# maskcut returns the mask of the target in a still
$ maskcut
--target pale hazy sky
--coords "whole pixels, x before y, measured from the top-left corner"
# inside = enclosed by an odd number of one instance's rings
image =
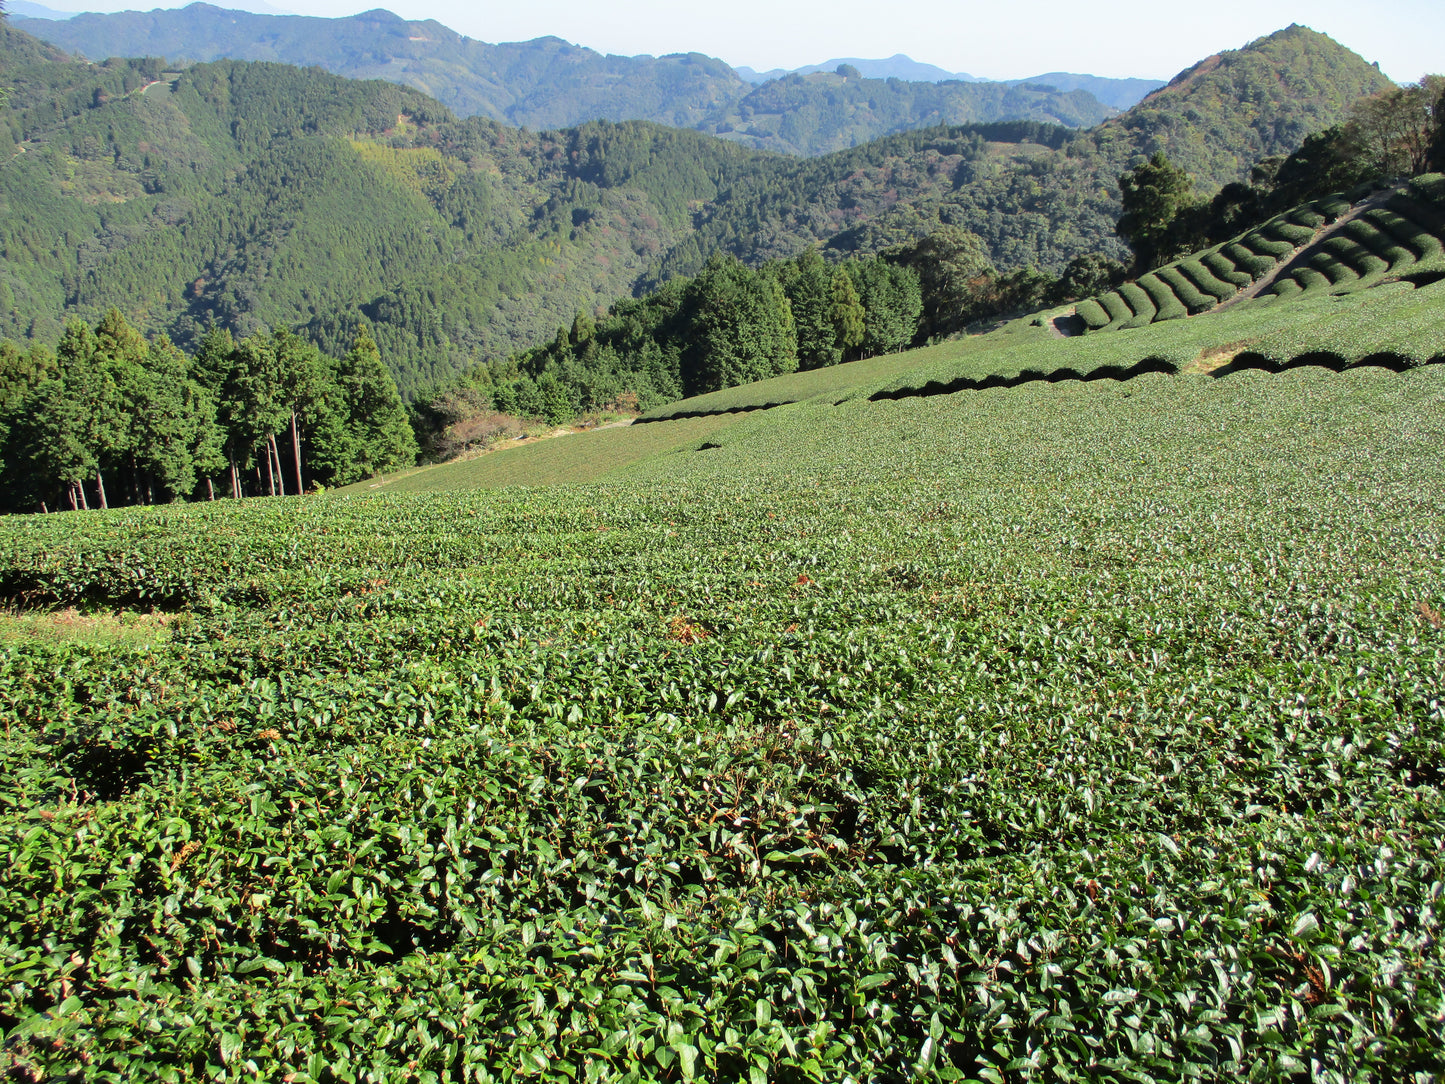
[[[604,52],[627,54],[697,51],[760,70],[798,67],[836,57],[884,58],[902,52],[916,60],[986,78],[1014,78],[1058,70],[1099,75],[1168,78],[1199,59],[1298,22],[1325,33],[1374,62],[1396,81],[1414,81],[1427,72],[1445,72],[1445,0],[1207,0],[1201,3],[1081,3],[1076,0],[732,0],[523,0],[519,3],[479,4],[454,0],[268,0],[275,8],[300,14],[338,17],[381,5],[408,19],[433,18],[462,33],[487,42],[523,40],[549,34]],[[48,7],[93,10],[185,6],[177,0],[155,4],[121,0],[52,0]]]

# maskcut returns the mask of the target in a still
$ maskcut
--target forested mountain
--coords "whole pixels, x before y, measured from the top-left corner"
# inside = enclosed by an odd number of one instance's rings
[[[712,254],[726,251],[751,264],[816,247],[834,259],[916,241],[946,224],[981,238],[984,256],[1002,273],[1033,265],[1055,274],[1080,254],[1128,256],[1114,234],[1120,173],[1162,149],[1205,189],[1246,176],[1248,163],[1340,118],[1348,100],[1387,84],[1374,68],[1321,35],[1295,27],[1209,62],[1127,115],[1084,132],[1029,121],[909,132],[812,160],[766,155],[697,133],[633,122],[534,134],[479,117],[463,120],[416,91],[379,81],[360,82],[278,64],[226,61],[166,72],[158,61],[119,61],[98,65],[63,58],[14,27],[0,26],[0,84],[11,88],[0,137],[0,336],[54,343],[70,314],[93,323],[115,305],[148,336],[163,331],[188,350],[212,320],[241,337],[268,328],[296,328],[334,357],[344,354],[364,320],[405,393],[551,337],[582,311],[702,270]],[[1280,84],[1298,86],[1306,99],[1278,97]]]
[[[954,73],[930,64],[917,62],[902,53],[883,59],[839,58],[790,70],[779,68],[758,72],[745,66],[733,69],[750,83],[759,84],[793,74],[805,76],[821,72],[832,73],[844,65],[855,68],[864,78],[935,83],[949,81],[988,82],[966,73]],[[1051,72],[1024,78],[1000,81],[1005,85],[1033,84],[1052,87],[1060,91],[1084,90],[1106,105],[1121,110],[1129,109],[1151,92],[1165,85],[1164,81],[1141,78],[1109,78],[1077,73]]]
[[[857,68],[864,77],[876,79],[896,78],[907,81],[939,82],[952,80],[979,81],[976,77],[963,72],[950,72],[934,65],[915,61],[906,55],[900,53],[888,58],[878,59],[852,58],[834,58],[817,64],[807,65],[795,69],[775,68],[762,72],[743,66],[734,68],[744,79],[753,84],[760,84],[792,74],[807,75],[819,72],[832,72],[844,64]]]
[[[1181,163],[1207,188],[1244,177],[1253,162],[1292,151],[1310,134],[1338,122],[1352,101],[1392,88],[1394,84],[1375,67],[1326,36],[1295,23],[1244,48],[1220,53],[1198,62],[1124,114],[1102,125],[1090,138],[1104,151],[1121,142],[1133,153],[1163,151]]]
[[[942,124],[986,123],[1004,120],[1032,120],[1078,128],[1093,126],[1114,113],[1085,91],[1061,92],[1049,87],[989,82],[912,82],[864,78],[844,64],[837,71],[788,76],[762,84],[735,104],[710,116],[701,127],[755,148],[811,156],[857,146],[882,136]]]
[[[183,9],[82,15],[68,21],[21,20],[23,29],[57,45],[99,61],[112,56],[162,56],[177,64],[235,58],[315,66],[356,79],[387,79],[425,92],[462,117],[478,115],[537,130],[601,119],[640,119],[722,135],[758,148],[798,154],[824,153],[899,131],[939,124],[1031,119],[1081,126],[1095,125],[1113,111],[1082,91],[1000,83],[950,83],[844,79],[831,72],[807,78],[790,77],[755,88],[722,61],[695,53],[659,57],[602,55],[554,37],[494,45],[467,38],[434,21],[407,21],[382,9],[340,19],[248,14],[197,3]]]
[[[78,63],[39,59],[40,44],[13,28],[0,27],[0,80],[13,86],[0,142],[0,335],[53,341],[70,312],[92,321],[114,304],[148,333],[166,331],[187,346],[213,318],[242,336],[266,326],[300,327],[332,353],[342,352],[362,317],[375,321],[379,343],[404,390],[544,336],[596,299],[628,293],[657,255],[673,247],[691,228],[691,206],[711,200],[758,156],[701,134],[646,125],[596,125],[540,137],[481,118],[458,121],[430,98],[386,82],[360,82],[283,65],[224,62],[163,74],[155,62]]]
[[[1253,162],[1294,150],[1308,133],[1341,121],[1350,102],[1393,86],[1375,67],[1325,36],[1296,25],[1202,62],[1128,112],[1087,131],[1024,123],[912,131],[798,164],[783,172],[750,175],[711,208],[694,233],[659,264],[660,278],[697,272],[710,253],[720,248],[749,259],[784,257],[813,244],[836,253],[875,252],[950,223],[980,236],[1000,270],[1032,265],[1057,274],[1071,259],[1090,252],[1122,260],[1128,253],[1113,231],[1119,210],[1117,177],[1136,162],[1161,150],[1193,177],[1201,193],[1247,178]]]
[[[164,56],[178,63],[236,59],[315,66],[356,79],[384,79],[423,91],[462,117],[478,115],[533,129],[565,126],[595,119],[645,119],[676,127],[692,127],[710,113],[752,89],[724,62],[694,53],[660,57],[603,55],[553,37],[495,45],[470,39],[434,21],[407,21],[381,8],[345,18],[257,15],[196,3],[182,9],[83,15],[64,22],[16,20],[21,29],[97,61],[113,56]]]
[[[1010,80],[1009,83],[1026,83],[1049,86],[1061,91],[1083,90],[1091,94],[1102,103],[1120,110],[1128,110],[1147,95],[1165,85],[1162,81],[1142,78],[1113,78],[1062,72],[1049,72],[1019,80]]]

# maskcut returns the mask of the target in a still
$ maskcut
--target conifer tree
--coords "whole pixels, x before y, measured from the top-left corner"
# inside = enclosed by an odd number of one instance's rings
[[[356,441],[356,465],[359,477],[414,465],[417,454],[416,440],[393,378],[383,363],[370,328],[363,324],[359,329],[352,347],[339,364],[337,377],[347,414],[347,427]]]
[[[919,276],[912,268],[876,259],[851,260],[843,266],[853,282],[864,308],[864,338],[858,353],[866,357],[896,352],[911,346],[918,332],[923,310],[923,303]]]
[[[1121,175],[1118,182],[1122,198],[1122,213],[1117,225],[1118,235],[1134,250],[1136,270],[1146,271],[1159,266],[1173,256],[1173,233],[1184,209],[1192,203],[1193,180],[1187,172],[1171,163],[1162,150],[1137,168]]]
[[[842,360],[847,360],[851,353],[864,342],[866,313],[850,277],[840,269],[833,276],[831,284],[831,320],[835,333],[835,340]]]
[[[777,280],[748,269],[732,257],[715,255],[689,287],[685,306],[691,323],[683,379],[690,394],[723,389],[797,369],[797,338],[791,310]]]
[[[208,390],[191,377],[189,360],[164,335],[151,344],[140,378],[133,384],[130,400],[136,484],[144,490],[139,497],[148,503],[161,498],[179,500],[193,495],[200,477],[211,475],[224,467],[221,432],[217,424],[215,400]]]
[[[814,250],[808,250],[794,260],[784,261],[777,265],[775,272],[788,300],[795,327],[798,367],[807,370],[835,364],[842,360],[833,311],[830,271],[823,258]]]
[[[69,490],[72,506],[89,507],[85,486],[93,480],[99,506],[108,506],[102,469],[102,458],[125,445],[125,417],[111,365],[101,351],[96,333],[82,321],[74,320],[67,327],[57,350],[57,379],[38,387],[32,412],[36,419],[36,456],[55,483]],[[109,346],[114,347],[116,327],[112,321],[107,327]]]

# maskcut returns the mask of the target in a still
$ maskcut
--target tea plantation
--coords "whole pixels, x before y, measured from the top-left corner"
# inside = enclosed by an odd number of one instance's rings
[[[18,622],[74,606],[84,614],[152,610],[146,634],[0,638],[4,789],[0,796],[0,1056],[13,1080],[557,1081],[1420,1081],[1445,1073],[1443,741],[1445,737],[1445,365],[1326,368],[1023,383],[931,394],[989,365],[977,342],[922,354],[923,377],[868,370],[868,383],[765,411],[664,421],[556,440],[474,461],[608,457],[591,484],[275,500],[15,518],[0,523],[0,576]],[[996,349],[1043,352],[1040,328],[1000,337]],[[1429,289],[1369,291],[1377,305],[1430,298]],[[1278,301],[1230,310],[1261,322]]]
[[[1430,173],[1383,191],[1362,190],[1355,201],[1339,194],[1293,209],[1227,243],[1193,255],[1078,305],[1076,314],[1087,331],[1127,330],[1207,312],[1250,292],[1268,298],[1288,298],[1317,293],[1340,295],[1394,281],[1433,282],[1445,277],[1445,176]]]

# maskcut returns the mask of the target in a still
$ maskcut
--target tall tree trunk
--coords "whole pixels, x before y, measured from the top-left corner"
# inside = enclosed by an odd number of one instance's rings
[[[301,452],[299,440],[299,434],[296,414],[294,410],[291,415],[291,421],[290,426],[291,432],[297,494],[299,495],[305,493],[302,473]]]
[[[239,475],[235,461],[232,458],[229,462],[231,486],[231,494],[234,499],[240,499],[241,495],[240,488]]]
[[[207,477],[206,481],[208,496],[208,500],[213,502],[215,498],[213,483],[211,478]]]
[[[75,489],[79,495],[81,509],[85,510],[89,510],[89,504],[84,489],[83,482],[79,481],[75,483]]]
[[[280,458],[278,444],[274,433],[268,440],[268,453],[274,463],[275,476],[278,495],[285,495],[285,484],[284,473]]]
[[[264,442],[265,446],[266,472],[266,479],[269,496],[276,496],[275,484],[275,480],[273,472],[268,437],[268,441]]]
[[[102,473],[97,467],[96,475],[96,479],[101,509],[107,509],[108,506]]]
[[[69,488],[69,494],[70,502],[72,506],[72,510],[79,510],[79,506],[76,495],[76,488],[73,482]]]

